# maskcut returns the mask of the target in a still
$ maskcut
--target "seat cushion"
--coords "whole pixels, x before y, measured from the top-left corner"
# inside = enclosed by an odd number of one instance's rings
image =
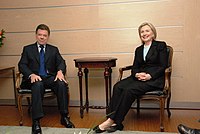
[[[22,88],[24,89],[20,89],[19,88],[18,93],[23,94],[25,94],[30,93],[31,95],[31,90],[29,89]],[[53,92],[52,91],[52,89],[45,89],[45,93]]]
[[[165,92],[158,90],[154,91],[146,92],[145,95],[159,95],[157,96],[165,95]]]

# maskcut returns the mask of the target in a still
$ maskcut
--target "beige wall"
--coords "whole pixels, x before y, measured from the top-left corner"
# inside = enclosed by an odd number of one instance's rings
[[[34,31],[36,26],[41,23],[47,24],[51,29],[51,36],[49,42],[56,45],[67,62],[68,68],[68,75],[70,86],[71,102],[78,102],[79,98],[79,92],[77,70],[74,65],[73,59],[81,57],[104,56],[114,57],[118,58],[117,63],[117,67],[113,69],[113,83],[117,81],[119,67],[132,64],[134,50],[140,43],[137,32],[137,28],[142,22],[147,21],[152,23],[156,26],[158,34],[158,40],[163,40],[174,48],[172,83],[172,104],[178,107],[177,103],[188,104],[195,104],[200,102],[200,76],[199,69],[200,65],[198,61],[200,49],[199,44],[200,36],[198,26],[200,22],[200,0],[146,0],[95,0],[56,0],[52,1],[46,0],[41,1],[37,0],[20,0],[16,1],[10,0],[5,1],[0,1],[0,29],[5,29],[7,33],[4,41],[5,45],[0,48],[0,66],[16,66],[17,71],[17,66],[23,46],[34,42],[35,38]],[[92,69],[89,75],[89,96],[92,103],[105,103],[105,99],[103,70],[99,69]],[[10,74],[0,74],[0,99],[14,99],[12,84],[12,79]]]

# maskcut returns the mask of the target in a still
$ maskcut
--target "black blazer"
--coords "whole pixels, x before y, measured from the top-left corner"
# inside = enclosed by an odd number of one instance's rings
[[[27,79],[28,79],[30,75],[31,74],[33,73],[38,75],[39,71],[39,53],[37,43],[33,43],[35,44],[29,44],[31,45],[24,46],[20,61],[19,62],[18,64],[19,70],[22,73],[24,77],[22,78]],[[45,54],[45,62],[46,68],[48,75],[54,75],[54,77],[57,73],[57,71],[62,70],[63,74],[67,73],[66,72],[66,66],[65,61],[61,56],[57,47],[47,44],[46,43]]]
[[[157,41],[154,40],[151,45],[149,50],[146,56],[146,61],[144,61],[143,56],[143,52],[144,44],[136,48],[135,52],[135,56],[132,69],[132,74],[131,74],[135,79],[135,74],[141,72],[145,72],[150,74],[152,78],[148,81],[146,82],[147,84],[155,87],[160,89],[164,87],[164,80],[165,70],[167,67],[168,62],[167,64],[168,59],[167,54],[167,49],[166,44],[165,42]]]

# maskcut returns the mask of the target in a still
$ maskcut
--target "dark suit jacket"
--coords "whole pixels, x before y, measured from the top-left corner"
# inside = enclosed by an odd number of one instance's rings
[[[39,71],[39,53],[37,45],[37,43],[33,43],[35,44],[31,44],[24,47],[23,50],[21,57],[21,58],[18,64],[19,70],[23,75],[23,79],[28,79],[30,75],[31,74],[33,73],[38,75]],[[65,61],[61,56],[57,47],[47,44],[46,43],[45,54],[45,62],[46,68],[48,75],[54,75],[54,77],[57,73],[57,71],[62,70],[63,74],[67,73],[66,72],[66,66]]]
[[[165,42],[157,41],[153,41],[149,50],[146,56],[146,61],[144,61],[143,56],[143,51],[144,45],[139,46],[135,51],[135,56],[132,69],[132,75],[135,79],[135,74],[141,72],[145,72],[150,74],[152,78],[151,80],[147,81],[147,85],[148,84],[157,88],[161,88],[160,89],[164,87],[164,73],[167,66],[167,61],[168,61],[166,44]]]

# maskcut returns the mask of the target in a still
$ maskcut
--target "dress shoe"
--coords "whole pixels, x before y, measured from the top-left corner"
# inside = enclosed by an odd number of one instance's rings
[[[106,131],[109,133],[116,132],[114,131],[121,130],[119,131],[123,130],[124,127],[123,124],[118,124],[120,125],[117,124],[113,126],[111,126],[108,128],[106,128]]]
[[[34,120],[32,126],[32,134],[42,134],[42,131],[40,126],[40,122],[36,120]]]
[[[200,129],[193,129],[185,126],[181,124],[179,125],[178,126],[178,130],[180,133],[181,134],[200,134]]]
[[[68,117],[62,117],[61,120],[61,124],[65,126],[67,128],[75,128],[74,124],[72,123]]]
[[[107,130],[102,130],[98,127],[100,126],[98,125],[92,129],[94,130],[92,131],[95,131],[95,133],[102,133],[106,131]]]

